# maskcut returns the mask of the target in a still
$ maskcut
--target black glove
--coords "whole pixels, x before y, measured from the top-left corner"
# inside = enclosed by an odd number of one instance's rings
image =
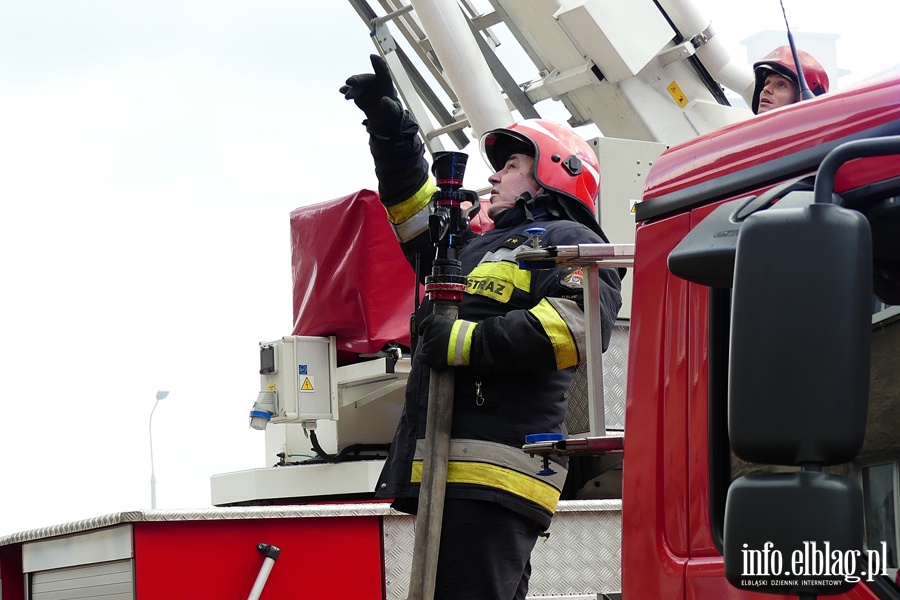
[[[367,118],[363,123],[370,134],[383,139],[390,139],[402,133],[410,133],[414,135],[418,129],[417,124],[402,107],[393,84],[387,64],[381,56],[372,54],[370,58],[374,73],[357,74],[349,77],[339,91],[344,95],[345,99],[352,100],[365,114]]]
[[[430,315],[423,320],[419,327],[418,353],[422,363],[436,369],[442,369],[451,366],[465,366],[477,364],[478,346],[476,338],[477,323],[460,319],[455,320],[444,316]]]

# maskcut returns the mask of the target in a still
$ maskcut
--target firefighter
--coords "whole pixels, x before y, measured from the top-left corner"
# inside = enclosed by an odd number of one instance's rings
[[[457,320],[435,316],[428,300],[417,311],[419,336],[407,385],[405,406],[375,495],[392,499],[394,509],[415,514],[420,483],[430,370],[454,367],[455,385],[448,477],[434,598],[525,599],[530,573],[530,554],[539,535],[549,527],[566,476],[565,459],[555,458],[551,475],[539,476],[540,464],[520,450],[528,433],[565,433],[567,396],[576,366],[586,357],[581,271],[573,268],[521,271],[515,260],[516,251],[529,243],[528,227],[543,227],[542,245],[597,243],[606,241],[594,215],[600,169],[591,147],[569,127],[541,120],[528,120],[486,133],[481,139],[481,152],[492,167],[489,215],[495,228],[478,236],[472,232],[458,255],[468,282]],[[387,66],[380,56],[371,56],[374,72],[350,77],[340,91],[365,113],[380,196],[400,243],[411,265],[420,260],[420,277],[430,273],[435,251],[427,227],[431,196],[438,188],[430,177],[417,124],[399,102]],[[602,304],[603,349],[607,346],[621,301],[619,272],[601,268],[598,288]]]
[[[753,65],[755,77],[755,84],[751,108],[755,114],[761,114],[770,110],[795,103],[800,100],[800,88],[795,64],[790,46],[785,45],[775,49]],[[810,54],[801,50],[797,51],[806,84],[816,97],[828,91],[829,82],[827,74],[821,64]]]

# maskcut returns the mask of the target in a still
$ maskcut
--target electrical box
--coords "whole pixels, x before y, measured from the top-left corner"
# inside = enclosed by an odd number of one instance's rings
[[[338,420],[337,371],[335,337],[287,336],[278,340],[260,343],[260,374],[261,378],[260,397],[266,396],[274,408],[271,412],[271,422],[278,423],[323,419]]]

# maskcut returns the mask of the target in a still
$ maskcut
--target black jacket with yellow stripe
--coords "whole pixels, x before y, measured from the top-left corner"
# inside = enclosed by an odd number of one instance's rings
[[[458,255],[468,281],[467,290],[459,307],[459,318],[479,323],[484,349],[480,364],[455,369],[455,390],[447,496],[493,501],[549,527],[566,476],[565,461],[556,461],[553,475],[540,475],[542,461],[521,451],[526,435],[534,433],[564,433],[568,393],[576,365],[585,358],[585,325],[582,307],[582,272],[569,268],[528,271],[519,269],[514,254],[530,240],[524,229],[542,226],[541,245],[561,245],[603,242],[597,234],[581,224],[552,216],[552,199],[543,196],[526,207],[523,200],[497,217],[494,229],[478,236],[473,234]],[[420,479],[430,370],[414,356],[406,392],[406,404],[376,491],[379,497],[394,498],[396,509],[415,513]],[[428,178],[422,160],[405,162],[402,176],[386,181],[385,161],[379,162],[378,150],[397,143],[372,140],[383,203],[407,257],[414,264],[418,260],[420,277],[430,274],[434,249],[427,230],[430,196],[437,189]],[[619,275],[612,269],[601,269],[600,292],[605,350],[621,301]],[[416,314],[419,322],[433,311],[427,299]],[[397,193],[409,192],[409,184],[418,181],[420,187],[398,200]]]

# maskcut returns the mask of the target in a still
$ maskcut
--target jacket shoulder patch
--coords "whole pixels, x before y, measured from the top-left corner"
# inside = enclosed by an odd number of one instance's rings
[[[577,269],[568,269],[560,273],[560,278],[559,282],[561,286],[571,289],[582,289],[583,286],[584,276],[583,270],[579,268]]]

